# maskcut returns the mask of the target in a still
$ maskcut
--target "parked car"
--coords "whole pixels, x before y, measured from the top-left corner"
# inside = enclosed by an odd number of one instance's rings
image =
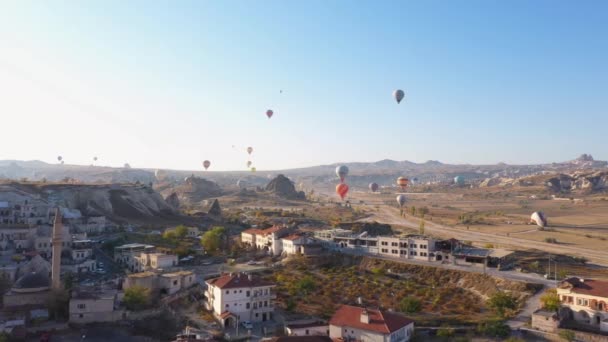
[[[253,324],[249,321],[244,321],[243,323],[242,321],[242,326],[246,329],[250,330],[253,329]]]

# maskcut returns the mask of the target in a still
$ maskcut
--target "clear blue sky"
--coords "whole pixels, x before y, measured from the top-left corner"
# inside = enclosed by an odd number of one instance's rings
[[[37,159],[53,162],[60,153],[68,163],[89,164],[94,154],[100,158],[98,164],[119,166],[128,161],[133,167],[199,169],[203,159],[210,159],[214,170],[245,169],[247,145],[255,148],[252,160],[258,169],[280,169],[344,161],[373,161],[386,158],[422,162],[431,159],[454,163],[536,163],[571,159],[582,153],[592,153],[596,159],[608,159],[608,1],[292,1],[278,0],[250,1],[19,1],[0,2],[0,107],[3,143],[0,159]],[[405,90],[406,100],[398,106],[390,96],[395,87]],[[276,113],[270,121],[264,115],[269,107]]]

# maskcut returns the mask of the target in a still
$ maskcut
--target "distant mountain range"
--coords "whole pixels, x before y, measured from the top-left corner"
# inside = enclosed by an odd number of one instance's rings
[[[366,186],[371,182],[376,182],[381,185],[393,185],[396,177],[405,176],[420,183],[437,182],[446,182],[458,175],[462,176],[467,180],[480,180],[499,177],[515,178],[544,173],[567,173],[581,170],[604,169],[608,166],[608,162],[594,160],[591,155],[584,154],[570,161],[555,163],[523,165],[512,165],[501,163],[490,165],[446,164],[431,160],[424,163],[416,163],[408,161],[398,161],[386,159],[375,162],[362,162],[340,163],[288,170],[256,172],[234,171],[225,172],[183,171],[175,170],[167,171],[167,181],[180,183],[191,174],[211,180],[222,186],[234,185],[237,179],[246,178],[251,185],[265,186],[271,178],[283,173],[298,185],[305,186],[314,186],[327,183],[336,183],[335,168],[339,165],[346,165],[350,170],[348,181],[351,186]],[[142,183],[158,182],[152,170],[129,168],[116,168],[97,166],[89,166],[50,164],[39,161],[0,160],[0,178],[19,180],[24,179],[40,181],[45,179],[50,182],[71,179],[79,182],[94,183],[130,183],[138,181]]]

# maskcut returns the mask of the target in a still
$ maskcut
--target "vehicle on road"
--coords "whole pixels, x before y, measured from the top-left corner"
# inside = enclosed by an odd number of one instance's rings
[[[253,329],[253,324],[249,321],[244,321],[243,323],[242,321],[242,326],[246,329]]]

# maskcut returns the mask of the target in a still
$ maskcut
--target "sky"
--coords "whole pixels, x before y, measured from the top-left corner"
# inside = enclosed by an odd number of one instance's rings
[[[0,1],[0,131],[3,142],[0,159],[39,160],[54,163],[60,154],[68,164],[91,164],[97,155],[97,165],[199,170],[206,159],[212,162],[210,170],[244,170],[249,159],[258,170],[274,170],[343,162],[390,159],[415,161],[438,160],[448,163],[537,163],[570,160],[585,152],[604,160],[608,160],[608,38],[608,1],[420,1],[286,0],[124,1]],[[393,89],[404,89],[405,101],[398,105],[392,97]],[[268,108],[276,113],[270,120],[264,115]],[[245,152],[247,145],[255,149],[250,157]]]

